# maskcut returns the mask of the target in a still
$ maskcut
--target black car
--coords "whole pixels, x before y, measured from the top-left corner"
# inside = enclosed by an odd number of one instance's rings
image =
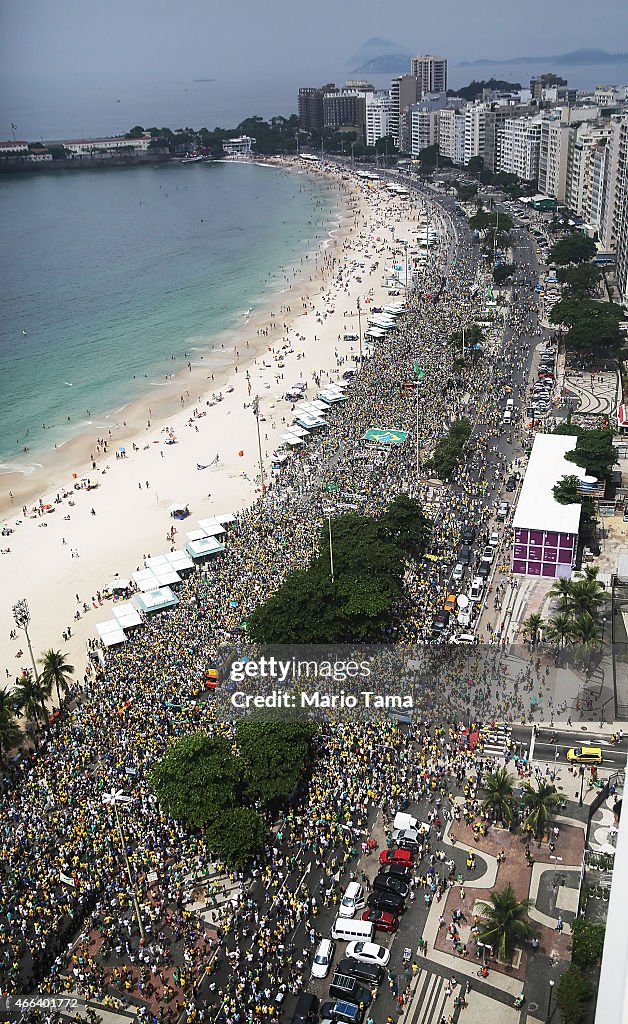
[[[460,548],[458,555],[458,562],[465,566],[469,566],[471,559],[471,547],[467,544],[463,544]]]
[[[443,609],[437,613],[432,623],[432,630],[435,632],[440,632],[448,627],[451,614]]]
[[[481,561],[477,571],[477,575],[482,579],[487,579],[490,574],[491,570],[491,563],[485,561]]]
[[[408,895],[409,891],[409,885],[404,880],[393,875],[380,875],[378,874],[374,880],[373,885],[374,890],[385,892],[391,892],[400,896],[405,899]]]
[[[372,988],[380,984],[384,978],[385,972],[383,967],[374,963],[366,963],[350,958],[343,958],[339,963],[336,969],[337,973],[347,974],[354,977],[360,982]]]
[[[314,1024],[317,1020],[317,1014],[320,1004],[319,998],[315,995],[306,991],[302,991],[298,997],[297,1004],[293,1014],[291,1024]]]
[[[398,914],[403,913],[405,909],[405,902],[403,897],[393,892],[385,892],[374,890],[368,895],[367,904],[370,909],[389,911],[389,913]]]
[[[514,476],[510,476],[506,483],[505,488],[507,492],[512,492],[516,490],[517,482],[516,478]]]
[[[410,880],[412,873],[411,869],[401,864],[387,864],[381,866],[378,872],[378,876],[393,875],[407,882]]]
[[[356,1004],[350,1001],[339,999],[324,1003],[321,1007],[321,1019],[337,1022],[343,1022],[343,1024],[360,1024],[364,1020],[365,1008],[361,1008]]]
[[[468,525],[463,526],[461,533],[461,539],[463,543],[468,545],[472,544],[475,539],[476,535],[476,530],[473,526],[466,524]]]

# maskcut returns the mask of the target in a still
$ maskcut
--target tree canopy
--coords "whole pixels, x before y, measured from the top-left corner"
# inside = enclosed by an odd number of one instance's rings
[[[579,232],[575,232],[553,244],[549,256],[551,262],[561,265],[584,263],[590,261],[597,253],[596,242]]]
[[[431,458],[425,467],[441,479],[449,479],[462,458],[464,447],[471,434],[471,422],[465,418],[454,421],[451,425],[447,435],[438,442]]]
[[[405,495],[393,500],[384,514],[377,518],[352,513],[333,518],[322,527],[319,538],[319,553],[306,568],[289,573],[276,592],[255,608],[249,620],[249,634],[256,642],[279,644],[351,642],[355,640],[372,641],[383,638],[391,624],[394,604],[403,593],[404,559],[406,555],[419,555],[425,548],[431,533],[431,523],[423,514],[418,503]]]
[[[622,339],[619,324],[625,319],[622,307],[613,303],[597,302],[580,294],[566,295],[555,304],[549,316],[550,322],[570,327],[566,340],[567,347],[584,355],[594,355],[603,350],[610,352],[616,351],[622,343]]]
[[[602,275],[601,269],[593,264],[587,263],[581,263],[576,265],[561,266],[557,273],[558,280],[565,285],[569,295],[584,297],[589,297],[595,292]]]
[[[579,434],[575,450],[565,453],[565,459],[576,464],[600,479],[605,479],[617,461],[618,453],[613,444],[613,434],[611,430],[594,429],[590,430],[584,430]]]
[[[245,782],[247,793],[266,804],[289,797],[305,773],[310,756],[311,742],[317,728],[308,718],[295,715],[276,713],[270,718],[268,711],[258,715],[254,712],[236,724],[236,740],[245,769]]]
[[[173,817],[193,827],[207,826],[217,812],[230,808],[240,800],[243,788],[242,777],[242,766],[238,758],[233,755],[229,742],[222,737],[212,739],[200,732],[182,738],[172,745],[152,772],[151,781],[161,804]]]

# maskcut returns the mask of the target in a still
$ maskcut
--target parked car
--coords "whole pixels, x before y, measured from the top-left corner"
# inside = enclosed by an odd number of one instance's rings
[[[414,864],[414,857],[411,851],[403,848],[391,848],[382,851],[379,856],[379,861],[380,865],[398,865],[407,868],[412,868]]]
[[[339,912],[339,917],[351,917],[359,910],[363,909],[366,905],[365,893],[362,885],[357,882],[350,882],[347,887],[340,903]]]
[[[444,604],[444,610],[450,613],[454,611],[456,606],[457,598],[457,594],[448,594]]]
[[[378,877],[383,876],[390,875],[409,883],[412,876],[412,868],[397,864],[379,866]]]
[[[459,583],[463,580],[465,572],[465,568],[459,561],[454,567],[451,576],[451,581],[455,583]]]
[[[405,910],[405,902],[403,897],[392,892],[373,891],[369,894],[367,902],[368,906],[372,910],[382,910],[397,915],[402,914]]]
[[[361,1024],[364,1019],[365,1008],[361,1008],[356,1004],[347,1000],[337,999],[324,1003],[321,1007],[321,1021],[341,1022],[341,1024]]]
[[[498,531],[492,531],[489,537],[488,543],[494,547],[499,547],[500,539]]]
[[[468,596],[470,601],[478,601],[481,599],[484,588],[484,580],[477,575],[473,580],[469,589]]]
[[[393,829],[392,836],[392,841],[394,845],[403,847],[416,848],[421,842],[421,837],[419,832],[417,829],[405,828],[403,829]]]
[[[439,633],[448,627],[450,618],[449,612],[441,609],[434,618],[432,624],[432,632]]]
[[[381,931],[385,933],[393,933],[397,931],[399,924],[397,916],[394,913],[376,908],[368,908],[362,915],[362,920],[373,924],[375,931]]]
[[[377,891],[394,893],[406,899],[409,893],[409,884],[401,878],[395,875],[389,874],[384,875],[378,874],[373,881],[373,889]]]
[[[468,524],[463,526],[461,533],[461,539],[464,544],[472,544],[475,539],[476,533],[476,528]]]
[[[492,546],[488,545],[483,550],[482,557],[482,561],[486,561],[491,563],[494,557],[495,551]]]
[[[316,949],[311,972],[312,977],[321,979],[326,977],[331,967],[335,952],[335,943],[332,939],[323,938],[319,943]]]
[[[484,580],[486,580],[490,574],[491,570],[491,564],[486,561],[481,561],[478,570],[478,576]]]
[[[379,944],[361,941],[355,941],[348,944],[346,951],[346,956],[361,962],[373,964],[384,967],[390,962],[390,950]]]
[[[496,518],[500,521],[504,521],[507,517],[509,513],[509,504],[505,501],[500,503],[496,514]]]
[[[505,488],[507,492],[512,492],[516,490],[517,485],[517,481],[514,476],[510,476],[506,482]]]

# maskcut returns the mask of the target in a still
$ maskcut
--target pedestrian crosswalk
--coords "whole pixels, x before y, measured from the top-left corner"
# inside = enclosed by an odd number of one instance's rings
[[[510,727],[503,723],[496,723],[481,730],[481,734],[483,745],[483,751],[486,756],[501,758],[504,757],[506,749],[510,742],[511,736],[511,731]]]
[[[410,988],[410,1001],[406,1005],[403,1024],[439,1024],[443,1017],[447,1017],[449,1013],[453,1012],[453,996],[447,994],[447,979],[437,974],[421,969],[412,981]],[[461,990],[457,986],[456,993]]]
[[[232,900],[237,901],[241,892],[241,882],[233,880],[227,875],[212,870],[201,875],[189,876],[185,881],[185,904],[186,910],[197,912],[206,923],[211,924],[215,922],[215,915],[225,903]]]

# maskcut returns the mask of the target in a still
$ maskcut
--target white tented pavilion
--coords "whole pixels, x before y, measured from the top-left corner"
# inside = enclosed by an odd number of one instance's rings
[[[220,537],[226,534],[226,530],[223,524],[215,522],[212,517],[200,520],[199,521],[199,527],[202,532],[201,537],[197,536],[191,537],[188,533],[188,538],[192,540],[197,540],[203,537]],[[193,532],[197,533],[200,531],[195,531]]]
[[[117,620],[111,619],[96,625],[96,629],[102,642],[105,647],[110,647],[126,642],[127,638],[121,626]]]
[[[197,540],[188,542],[185,546],[186,550],[192,559],[198,560],[207,558],[222,552],[225,550],[225,544],[219,542],[213,537],[208,536]]]
[[[114,617],[116,621],[122,629],[132,628],[143,624],[143,620],[134,606],[129,602],[122,602],[114,605],[112,609]]]
[[[148,614],[176,606],[180,602],[169,586],[167,586],[135,595],[133,599],[133,604],[143,612]]]
[[[147,568],[151,569],[156,574],[171,571],[178,573],[183,573],[189,571],[193,568],[193,564],[186,552],[183,550],[179,550],[147,558],[145,563]]]
[[[168,565],[161,568],[147,568],[132,573],[132,579],[140,592],[147,592],[158,589],[163,586],[168,586],[182,582],[182,578],[178,573]]]

